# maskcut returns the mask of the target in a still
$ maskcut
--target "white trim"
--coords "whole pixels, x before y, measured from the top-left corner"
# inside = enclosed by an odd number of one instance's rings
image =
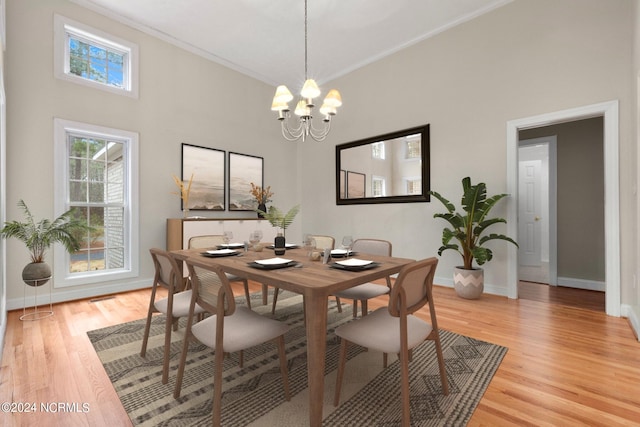
[[[596,291],[606,292],[606,287],[605,282],[566,277],[558,277],[558,286]]]
[[[134,43],[120,38],[57,14],[54,14],[54,76],[59,79],[120,95],[138,98],[139,52],[138,45]],[[128,59],[124,65],[125,88],[121,88],[93,81],[70,73],[68,64],[67,33],[69,32],[82,36],[90,40],[94,40],[99,43],[127,53]]]
[[[507,235],[517,236],[517,201],[518,179],[517,175],[518,165],[518,130],[527,129],[593,117],[604,116],[605,207],[605,245],[606,271],[605,275],[606,289],[606,311],[608,315],[619,317],[621,312],[620,222],[619,165],[619,104],[617,100],[510,121],[506,125],[507,155],[507,193],[513,195],[507,203]],[[507,258],[507,281],[509,298],[518,298],[518,275],[517,248],[509,246]]]
[[[139,171],[138,164],[139,152],[138,141],[139,137],[137,133],[61,119],[54,117],[54,206],[57,216],[67,209],[66,184],[68,173],[68,160],[66,146],[66,136],[68,132],[74,132],[91,135],[102,138],[111,138],[126,141],[126,149],[129,153],[126,157],[126,170],[128,185],[125,189],[126,204],[125,219],[127,223],[125,239],[129,242],[126,248],[129,252],[125,264],[125,268],[120,270],[114,270],[98,273],[69,275],[65,249],[60,245],[54,245],[53,249],[54,259],[53,267],[54,271],[54,288],[70,286],[77,286],[137,277],[139,273],[139,204],[135,201],[139,200]]]
[[[127,281],[123,283],[105,284],[97,284],[99,285],[83,288],[67,288],[63,290],[59,290],[52,294],[52,303],[57,303],[81,299],[90,298],[142,289],[150,288],[154,279],[151,278],[132,281]],[[7,309],[10,310],[22,309],[25,305],[25,298],[21,296],[17,298],[13,298],[7,301]],[[46,284],[41,287],[45,288],[45,292],[39,292],[37,302],[39,306],[44,305],[49,303],[49,293],[46,288],[50,284]],[[33,307],[34,299],[32,294],[26,296],[26,308]],[[54,314],[56,309],[54,306]]]

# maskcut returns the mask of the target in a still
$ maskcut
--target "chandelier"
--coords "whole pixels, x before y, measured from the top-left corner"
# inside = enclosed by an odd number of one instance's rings
[[[320,90],[314,79],[308,79],[307,52],[308,33],[307,28],[307,0],[304,2],[305,44],[305,82],[300,93],[301,98],[296,105],[294,112],[297,118],[292,117],[288,104],[294,97],[285,85],[278,86],[273,99],[271,110],[278,112],[278,119],[281,123],[282,134],[285,139],[292,141],[302,138],[303,143],[309,136],[317,141],[323,141],[329,133],[331,125],[331,119],[337,112],[337,108],[342,105],[341,94],[335,89],[329,90],[318,112],[323,116],[321,128],[315,128],[313,120],[314,99],[320,95]]]

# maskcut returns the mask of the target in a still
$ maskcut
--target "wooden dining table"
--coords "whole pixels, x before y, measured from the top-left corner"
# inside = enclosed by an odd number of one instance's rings
[[[295,261],[297,265],[284,268],[274,269],[255,268],[249,264],[255,261],[275,258],[274,251],[266,248],[261,252],[239,250],[239,255],[222,257],[206,257],[202,255],[203,249],[192,249],[172,251],[172,255],[177,259],[183,261],[191,257],[196,257],[201,261],[205,259],[213,265],[219,265],[226,272],[267,285],[275,286],[303,295],[306,318],[308,383],[309,391],[309,425],[313,427],[322,425],[322,418],[328,299],[333,294],[357,285],[383,278],[399,272],[403,266],[413,262],[413,259],[363,254],[356,254],[354,258],[377,262],[376,267],[357,271],[348,271],[331,267],[331,263],[338,260],[331,260],[325,265],[321,260],[311,261],[307,251],[301,248],[289,249],[280,258]]]

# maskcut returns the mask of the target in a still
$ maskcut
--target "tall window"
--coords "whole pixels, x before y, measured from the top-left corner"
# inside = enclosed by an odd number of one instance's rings
[[[61,247],[55,257],[56,284],[71,285],[75,282],[81,284],[132,276],[137,273],[137,262],[132,262],[137,256],[137,236],[132,225],[137,218],[137,209],[132,204],[132,196],[137,190],[137,180],[132,165],[137,163],[137,134],[55,119],[56,183],[56,211],[60,213],[74,207],[77,216],[85,220],[92,230],[79,237],[83,244],[79,251],[69,255]]]
[[[375,197],[382,197],[386,196],[385,187],[385,179],[382,177],[373,176],[372,179],[372,186],[371,184],[372,192],[372,196]]]
[[[137,97],[137,74],[138,52],[137,45],[120,39],[66,18],[55,14],[55,35],[54,64],[56,77],[96,88],[130,96]]]
[[[414,179],[407,179],[406,182],[406,194],[409,195],[417,195],[422,194],[422,180],[418,178]]]

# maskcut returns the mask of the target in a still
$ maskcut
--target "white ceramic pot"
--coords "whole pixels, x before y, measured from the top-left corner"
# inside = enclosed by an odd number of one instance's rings
[[[484,287],[484,282],[483,269],[477,268],[471,270],[467,270],[461,267],[454,267],[454,287],[458,296],[467,299],[478,299],[482,295]]]

